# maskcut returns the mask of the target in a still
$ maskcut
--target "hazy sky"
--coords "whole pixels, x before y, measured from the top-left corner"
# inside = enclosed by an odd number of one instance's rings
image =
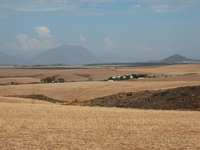
[[[103,55],[108,53],[112,53],[131,56],[146,60],[152,60],[165,57],[170,55],[177,54],[183,55],[192,58],[200,58],[200,0],[0,0],[0,51],[10,54],[34,54],[64,44],[82,45],[87,48],[96,55]]]

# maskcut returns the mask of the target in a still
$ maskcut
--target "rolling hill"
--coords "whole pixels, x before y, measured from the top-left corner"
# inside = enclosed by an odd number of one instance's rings
[[[92,106],[111,107],[135,108],[142,109],[147,109],[174,110],[193,110],[200,111],[200,102],[199,98],[200,94],[200,86],[188,86],[186,87],[180,87],[171,89],[161,90],[154,91],[154,90],[139,91],[137,92],[120,93],[108,96],[96,98],[91,100],[76,102],[71,103],[70,105]]]

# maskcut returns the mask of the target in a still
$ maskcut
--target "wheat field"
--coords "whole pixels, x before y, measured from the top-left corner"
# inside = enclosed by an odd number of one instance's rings
[[[104,149],[108,150],[135,149],[176,149],[180,150],[195,149],[200,149],[200,112],[178,111],[146,110],[115,108],[68,106],[48,103],[46,102],[38,103],[34,100],[24,99],[21,102],[19,98],[5,98],[7,99],[0,98],[0,149],[61,149],[78,150],[89,149],[93,150]]]
[[[56,75],[67,80],[74,80],[79,82],[60,83],[38,84],[2,85],[0,87],[0,149],[10,150],[27,149],[88,150],[120,150],[139,149],[143,150],[154,149],[160,150],[164,149],[177,150],[195,150],[200,149],[200,112],[196,111],[174,111],[152,110],[129,109],[121,108],[88,107],[84,106],[70,106],[50,103],[48,102],[23,98],[5,97],[1,96],[12,95],[44,94],[46,96],[67,102],[76,100],[80,101],[105,96],[122,92],[131,92],[145,90],[154,90],[172,88],[183,86],[200,85],[200,65],[174,65],[172,66],[140,67],[130,68],[108,69],[95,69],[63,70],[44,70],[0,69],[0,83],[10,83],[11,80],[21,83],[26,83],[38,81],[44,77]],[[137,80],[114,82],[104,82],[99,80],[118,75],[130,74],[131,73],[147,73],[148,75],[177,74],[198,73],[195,75],[179,77],[159,78],[149,78],[141,80]],[[91,78],[96,81],[85,81]]]

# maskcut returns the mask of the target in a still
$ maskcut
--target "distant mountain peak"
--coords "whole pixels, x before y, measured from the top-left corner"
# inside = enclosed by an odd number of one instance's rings
[[[41,53],[36,56],[31,60],[26,63],[31,64],[60,64],[58,63],[67,64],[83,64],[92,63],[96,63],[99,61],[97,57],[93,55],[93,53],[87,49],[81,46],[77,45],[73,46],[74,45],[62,45],[55,48],[48,50],[45,51]]]
[[[192,61],[192,59],[189,59],[185,57],[178,54],[174,54],[174,55],[168,57],[160,61],[163,62],[173,63],[187,61]]]

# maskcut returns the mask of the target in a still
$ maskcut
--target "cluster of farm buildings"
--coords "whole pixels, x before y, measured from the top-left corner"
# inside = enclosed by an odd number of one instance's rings
[[[148,76],[147,74],[133,74],[129,75],[117,76],[109,77],[107,81],[109,82],[116,81],[126,80],[133,79],[138,79],[151,78],[155,78],[170,77],[182,76],[189,75],[194,75],[197,73],[190,73],[186,74],[179,74],[175,75],[169,74],[165,74],[161,76],[154,76],[156,75],[152,76]]]

